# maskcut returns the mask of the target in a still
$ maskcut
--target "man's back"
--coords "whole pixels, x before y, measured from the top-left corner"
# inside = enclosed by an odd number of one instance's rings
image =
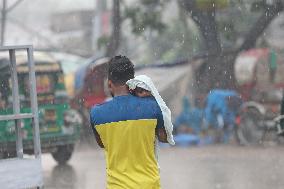
[[[154,153],[155,129],[163,127],[163,120],[161,111],[154,98],[140,98],[130,95],[113,97],[114,99],[104,104],[94,107],[91,111],[91,121],[100,137],[105,149],[107,161],[107,180],[108,184],[107,188],[112,189],[120,188],[123,189],[137,189],[141,188],[150,189],[156,189],[160,188],[160,180],[157,163]]]

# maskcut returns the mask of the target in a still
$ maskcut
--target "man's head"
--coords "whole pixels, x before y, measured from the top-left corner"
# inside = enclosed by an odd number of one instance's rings
[[[129,79],[133,79],[134,77],[134,66],[132,62],[125,56],[123,56],[119,55],[112,58],[109,63],[108,76],[108,85],[112,96],[114,96],[116,92],[117,93],[124,92],[120,90],[122,90],[126,89],[126,83]]]

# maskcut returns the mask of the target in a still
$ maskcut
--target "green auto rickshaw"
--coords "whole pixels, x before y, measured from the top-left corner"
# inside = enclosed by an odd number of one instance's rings
[[[41,138],[41,147],[43,153],[51,153],[54,159],[60,164],[66,163],[71,157],[74,150],[74,146],[80,135],[80,127],[82,123],[82,120],[79,114],[74,110],[70,109],[69,105],[69,101],[65,86],[63,72],[60,63],[51,57],[47,56],[43,53],[35,53],[34,57],[36,76],[36,85],[38,102],[40,134]],[[0,115],[7,115],[13,113],[10,69],[8,59],[3,56],[0,60]],[[19,85],[21,113],[31,113],[29,94],[28,69],[26,56],[20,54],[16,54],[17,69]],[[2,158],[5,158],[15,156],[15,140],[15,125],[13,121],[0,121],[0,154]],[[33,154],[33,142],[31,120],[29,119],[24,119],[21,123],[21,132],[23,139],[24,154]]]

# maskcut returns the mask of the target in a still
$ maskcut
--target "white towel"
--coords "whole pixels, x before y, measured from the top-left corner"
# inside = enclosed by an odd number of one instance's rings
[[[174,145],[175,145],[175,141],[174,141],[172,133],[173,131],[173,125],[171,119],[171,112],[162,98],[159,93],[157,89],[152,81],[148,76],[144,75],[140,75],[138,77],[137,75],[134,79],[130,79],[126,84],[129,86],[129,89],[133,90],[137,87],[139,87],[151,92],[158,104],[161,110],[163,115],[164,125],[167,135],[167,140],[169,144]],[[156,145],[155,146],[157,147],[158,142],[156,140]],[[157,150],[159,149],[157,148],[156,148]]]

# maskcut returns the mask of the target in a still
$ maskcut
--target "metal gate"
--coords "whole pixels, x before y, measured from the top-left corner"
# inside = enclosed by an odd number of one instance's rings
[[[40,136],[38,120],[38,113],[37,96],[36,89],[35,68],[33,60],[33,46],[8,46],[4,47],[0,47],[0,51],[8,51],[9,53],[10,66],[11,76],[12,92],[13,104],[13,114],[9,115],[0,115],[0,121],[15,121],[16,143],[16,147],[17,157],[8,159],[0,160],[0,184],[1,188],[9,189],[30,188],[34,187],[41,188],[43,184],[41,161],[41,157]],[[27,52],[27,62],[29,70],[29,85],[30,95],[31,109],[31,113],[20,113],[20,101],[19,92],[17,71],[16,66],[16,51],[23,51],[23,50]],[[34,157],[23,157],[23,139],[21,133],[21,119],[31,119],[32,121],[33,132],[34,152]]]

